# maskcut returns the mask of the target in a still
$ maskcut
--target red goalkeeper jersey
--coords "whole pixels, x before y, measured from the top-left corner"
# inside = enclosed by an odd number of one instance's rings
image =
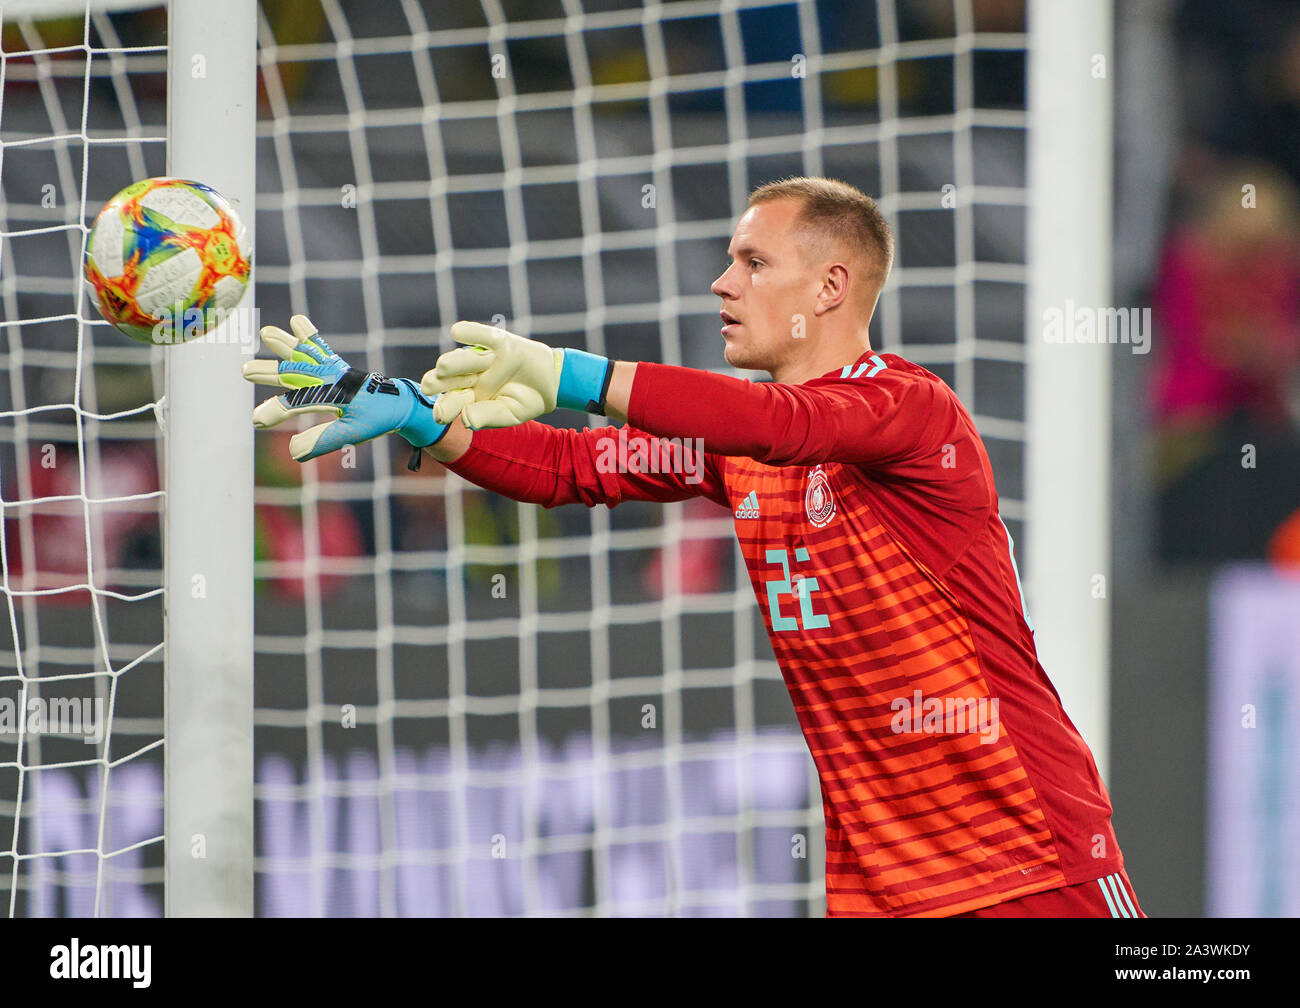
[[[476,433],[469,451],[449,468],[479,485],[550,507],[571,502],[614,505],[625,499],[668,501],[701,494],[729,509],[776,656],[820,777],[826,826],[828,915],[952,915],[1121,871],[1124,862],[1112,829],[1110,800],[1089,752],[1037,658],[987,453],[966,410],[940,378],[893,354],[866,354],[853,364],[802,385],[755,383],[690,369],[639,363],[631,392],[628,427],[569,431],[536,423]],[[704,455],[696,459],[685,439],[701,439]]]

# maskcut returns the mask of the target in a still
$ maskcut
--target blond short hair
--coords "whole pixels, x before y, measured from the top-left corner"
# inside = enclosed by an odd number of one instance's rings
[[[749,206],[786,199],[798,200],[801,205],[800,222],[805,229],[821,233],[851,251],[863,255],[872,266],[872,273],[879,287],[883,285],[892,265],[895,247],[892,231],[874,200],[857,188],[842,181],[821,177],[791,177],[765,184],[754,190],[749,199]]]

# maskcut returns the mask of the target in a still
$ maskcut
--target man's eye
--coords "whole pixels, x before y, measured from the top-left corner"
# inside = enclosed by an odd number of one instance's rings
[[[751,259],[750,264],[751,268],[757,268],[762,265],[761,261],[755,259]]]

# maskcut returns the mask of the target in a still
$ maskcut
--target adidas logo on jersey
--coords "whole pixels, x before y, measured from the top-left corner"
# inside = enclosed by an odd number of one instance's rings
[[[739,519],[753,519],[759,517],[759,506],[756,491],[751,491],[742,501],[740,505],[735,512],[735,517]]]

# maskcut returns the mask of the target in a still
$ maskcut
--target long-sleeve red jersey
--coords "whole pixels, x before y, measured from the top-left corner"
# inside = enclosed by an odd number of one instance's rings
[[[475,433],[470,450],[449,468],[478,485],[549,507],[571,502],[614,505],[626,499],[666,501],[704,495],[734,513],[736,532],[771,641],[819,774],[826,822],[826,885],[829,916],[948,916],[1120,871],[1124,863],[1110,823],[1111,806],[1090,751],[1067,715],[1037,656],[986,450],[966,410],[939,377],[895,355],[866,353],[851,365],[804,384],[755,383],[687,368],[638,363],[625,427],[570,431],[535,423]],[[680,439],[702,439],[702,465],[691,464]]]

